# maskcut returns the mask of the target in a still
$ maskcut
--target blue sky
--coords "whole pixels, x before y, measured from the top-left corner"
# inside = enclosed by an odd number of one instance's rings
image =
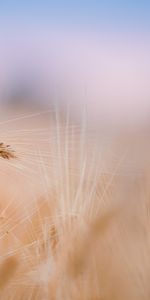
[[[101,1],[91,0],[78,0],[74,1],[60,0],[55,0],[51,1],[45,0],[0,0],[0,20],[7,20],[27,18],[34,21],[47,21],[52,20],[58,22],[67,22],[91,24],[96,24],[96,26],[117,27],[142,28],[149,30],[150,20],[150,1],[146,0],[126,0],[122,1],[112,0],[105,0]]]

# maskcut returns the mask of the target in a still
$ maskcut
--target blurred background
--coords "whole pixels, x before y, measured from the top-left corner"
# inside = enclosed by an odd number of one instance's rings
[[[149,58],[150,48],[150,1],[119,1],[115,0],[101,1],[50,1],[46,0],[40,1],[28,0],[24,1],[2,0],[0,4],[0,98],[1,113],[5,109],[22,110],[26,109],[39,110],[48,110],[54,105],[62,108],[67,105],[73,116],[77,117],[85,109],[89,122],[98,126],[119,127],[124,126],[129,128],[143,126],[149,123],[150,107],[150,62]]]

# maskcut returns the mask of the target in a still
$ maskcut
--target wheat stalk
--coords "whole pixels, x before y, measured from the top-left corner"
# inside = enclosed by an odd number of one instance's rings
[[[12,256],[13,257],[8,257],[2,264],[0,270],[0,289],[1,289],[8,284],[8,282],[12,279],[15,272],[17,268],[18,264],[18,262],[16,258]]]

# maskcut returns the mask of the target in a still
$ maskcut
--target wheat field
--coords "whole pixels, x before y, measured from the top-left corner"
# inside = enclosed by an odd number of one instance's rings
[[[95,133],[89,130],[85,117],[81,122],[73,122],[68,113],[62,117],[60,113],[56,111],[10,115],[6,114],[0,124],[0,170],[1,174],[0,187],[0,299],[5,300],[138,300],[150,300],[149,280],[150,276],[149,258],[150,248],[150,207],[149,198],[150,194],[149,183],[149,149],[148,134],[119,135],[112,137]]]

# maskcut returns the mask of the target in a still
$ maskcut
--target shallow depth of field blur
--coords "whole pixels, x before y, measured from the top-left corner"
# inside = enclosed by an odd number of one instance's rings
[[[150,62],[149,58],[150,46],[149,30],[150,26],[149,14],[150,8],[148,1],[99,1],[78,1],[69,4],[65,0],[57,1],[25,1],[1,1],[0,7],[0,161],[0,299],[9,300],[150,300],[149,280],[150,276],[149,256],[150,248],[150,85]]]

